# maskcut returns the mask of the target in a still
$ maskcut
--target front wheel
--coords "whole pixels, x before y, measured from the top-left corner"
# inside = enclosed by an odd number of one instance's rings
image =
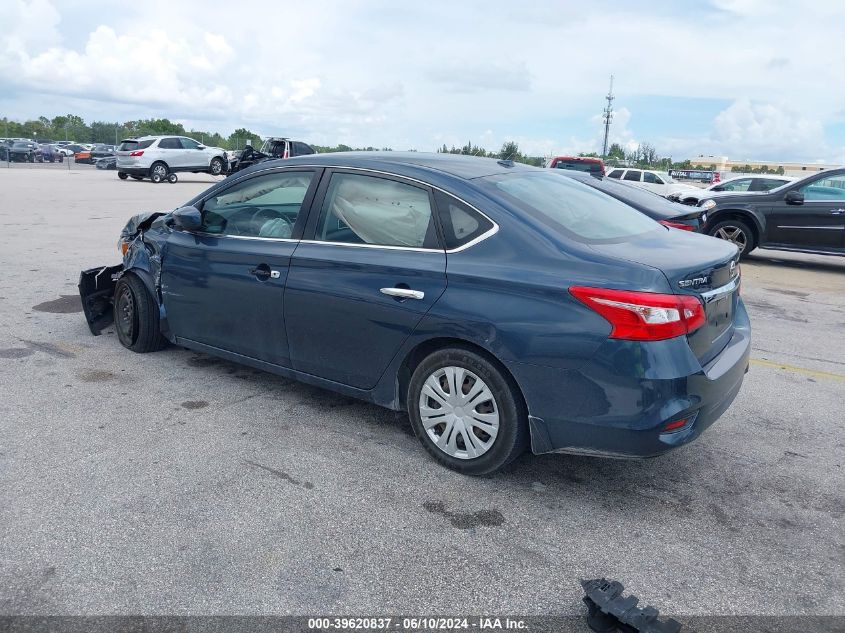
[[[739,248],[740,252],[740,258],[744,257],[755,248],[754,237],[752,229],[742,220],[730,219],[716,223],[708,232],[709,235],[731,242]]]
[[[127,174],[123,172],[118,172],[117,176],[118,174],[119,179],[124,180],[125,180],[128,178],[128,174]]]
[[[503,468],[523,452],[528,445],[527,415],[516,385],[488,360],[473,352],[459,348],[448,348],[433,353],[420,363],[414,372],[410,383],[407,401],[410,420],[417,436],[431,456],[443,465],[467,475],[489,475]]]
[[[223,162],[220,158],[216,157],[211,160],[210,165],[210,174],[216,176],[221,174],[223,170]]]
[[[115,290],[113,309],[114,321],[120,343],[126,348],[139,353],[153,352],[162,349],[167,343],[160,330],[158,306],[140,278],[130,272],[118,279]]]

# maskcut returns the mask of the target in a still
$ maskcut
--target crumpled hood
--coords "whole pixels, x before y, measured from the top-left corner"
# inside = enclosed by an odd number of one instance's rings
[[[127,223],[121,231],[120,237],[125,240],[134,237],[139,231],[146,230],[151,225],[153,221],[162,216],[166,215],[170,211],[161,211],[157,212],[146,212],[137,214],[131,217]]]

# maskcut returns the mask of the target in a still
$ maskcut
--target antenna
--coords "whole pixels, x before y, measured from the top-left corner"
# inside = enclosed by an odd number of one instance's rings
[[[610,77],[610,86],[609,91],[606,97],[607,105],[603,111],[603,121],[605,125],[604,139],[603,144],[602,158],[607,158],[609,130],[613,115],[612,103],[615,97],[613,95],[613,74]]]

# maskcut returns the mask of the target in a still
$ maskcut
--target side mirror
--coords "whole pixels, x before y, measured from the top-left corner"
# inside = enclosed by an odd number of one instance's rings
[[[206,146],[202,144],[199,144],[197,147],[198,150],[201,150],[206,149]]]
[[[200,211],[196,208],[192,206],[186,206],[175,210],[171,214],[171,219],[173,224],[182,229],[188,231],[196,231],[202,226],[202,217]]]
[[[787,204],[794,205],[800,205],[804,204],[804,194],[797,190],[790,190],[785,195],[784,199]]]

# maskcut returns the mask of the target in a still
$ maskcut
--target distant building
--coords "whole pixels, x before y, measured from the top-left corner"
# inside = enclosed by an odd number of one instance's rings
[[[710,156],[700,155],[689,159],[690,163],[694,167],[700,166],[705,169],[709,169],[711,165],[715,165],[715,170],[725,173],[741,173],[747,170],[741,168],[750,167],[753,171],[767,166],[770,172],[778,171],[779,166],[783,168],[784,174],[788,176],[798,177],[825,170],[840,167],[840,165],[776,161],[744,160],[733,160],[723,156]]]

